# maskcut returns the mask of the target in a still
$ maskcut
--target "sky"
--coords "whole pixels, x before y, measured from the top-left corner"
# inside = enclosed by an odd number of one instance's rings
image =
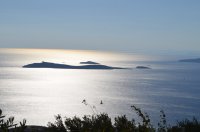
[[[116,51],[139,52],[160,52],[164,51],[168,52],[185,51],[200,51],[200,0],[0,0],[0,48],[45,48],[68,49],[107,50]]]

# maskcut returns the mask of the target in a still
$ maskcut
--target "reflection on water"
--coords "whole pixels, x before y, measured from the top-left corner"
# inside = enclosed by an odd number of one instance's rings
[[[46,125],[48,121],[52,121],[55,114],[60,114],[70,117],[76,115],[81,116],[85,114],[93,114],[90,108],[81,103],[84,98],[89,103],[96,106],[98,112],[106,112],[113,117],[117,115],[127,114],[130,118],[137,116],[131,111],[130,106],[134,104],[151,114],[149,115],[158,121],[160,109],[164,109],[170,121],[187,117],[197,116],[200,117],[199,113],[200,103],[200,73],[200,69],[199,64],[189,64],[173,62],[154,62],[144,56],[136,55],[129,55],[105,52],[85,51],[51,50],[45,50],[9,49],[11,50],[1,49],[0,52],[0,107],[5,111],[7,115],[15,115],[18,120],[25,118],[28,120],[28,124],[42,125]],[[46,61],[70,64],[77,64],[81,61],[86,61],[90,60],[113,66],[123,66],[134,68],[128,70],[91,70],[47,69],[24,69],[20,66],[34,62],[41,62],[42,60]],[[133,67],[138,65],[149,65],[153,68],[150,70],[140,70]],[[103,102],[102,106],[100,103],[101,99]]]

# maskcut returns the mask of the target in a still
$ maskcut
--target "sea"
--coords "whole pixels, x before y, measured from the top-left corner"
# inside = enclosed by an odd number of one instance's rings
[[[179,55],[153,55],[133,53],[100,51],[85,50],[33,49],[0,49],[0,107],[7,118],[14,115],[16,123],[26,118],[28,125],[37,125],[46,126],[48,122],[55,122],[55,115],[60,114],[63,118],[76,116],[81,117],[84,115],[94,115],[102,113],[107,113],[113,120],[117,116],[126,115],[128,119],[135,119],[136,122],[141,121],[134,110],[130,107],[133,105],[139,108],[150,116],[152,124],[156,125],[160,118],[160,111],[164,110],[168,124],[174,124],[179,120],[187,118],[191,120],[194,116],[199,119],[200,115],[200,63],[195,63],[179,62],[178,60],[187,57]],[[22,66],[27,64],[41,62],[43,61],[63,64],[76,65],[80,65],[80,62],[87,61],[92,61],[100,63],[104,65],[128,68],[128,69],[101,70],[79,69],[22,68]],[[136,66],[146,66],[152,69],[137,69]]]

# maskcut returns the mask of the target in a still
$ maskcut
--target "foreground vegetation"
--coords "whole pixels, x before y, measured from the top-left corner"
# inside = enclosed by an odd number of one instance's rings
[[[4,115],[2,115],[2,111],[0,108],[0,132],[7,132],[11,131],[14,132],[23,132],[26,128],[26,122],[25,118],[22,122],[18,123],[20,124],[18,127],[18,124],[14,123],[14,117],[10,117],[7,119],[6,120]]]
[[[81,118],[77,117],[69,118],[65,117],[64,121],[60,115],[55,116],[55,122],[53,123],[49,122],[45,128],[40,130],[38,129],[30,130],[28,131],[41,132],[200,132],[200,121],[195,118],[191,120],[186,119],[181,121],[178,121],[176,125],[172,126],[171,127],[168,123],[167,125],[166,117],[164,111],[160,110],[160,120],[158,124],[158,126],[154,126],[151,124],[151,120],[148,115],[148,114],[143,112],[138,108],[135,106],[131,106],[132,110],[137,113],[137,114],[141,119],[141,121],[135,121],[134,119],[130,120],[126,117],[126,115],[115,117],[113,122],[112,122],[110,117],[105,113],[89,115],[85,115],[85,116]],[[11,117],[6,120],[4,115],[3,117],[2,112],[0,109],[0,132],[22,132],[27,131],[26,120],[21,121],[19,125],[14,123],[14,117]]]

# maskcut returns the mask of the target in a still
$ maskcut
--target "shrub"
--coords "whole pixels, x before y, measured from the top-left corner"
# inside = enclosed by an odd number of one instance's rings
[[[55,123],[48,123],[48,125],[49,131],[62,132],[70,131],[73,132],[87,132],[93,131],[98,132],[110,132],[114,131],[110,117],[109,118],[107,114],[100,114],[98,115],[88,116],[84,116],[81,121],[81,119],[75,116],[76,117],[70,118],[66,118],[63,124],[61,116],[59,115],[55,117],[56,119]]]
[[[9,131],[11,128],[13,132],[23,132],[25,130],[26,126],[26,120],[24,119],[21,123],[20,121],[20,125],[21,126],[17,127],[18,124],[14,123],[14,117],[9,117],[6,121],[4,114],[3,116],[2,111],[0,108],[0,132],[2,131],[3,132],[9,132]]]
[[[62,118],[60,115],[59,115],[55,116],[56,121],[54,122],[56,123],[52,123],[50,121],[47,125],[48,127],[48,131],[55,132],[66,132],[66,130],[63,123]]]
[[[141,109],[136,107],[137,106],[133,105],[131,107],[137,114],[142,120],[142,123],[138,123],[138,131],[141,132],[154,132],[155,130],[152,125],[151,122],[151,121],[148,114],[141,111]]]
[[[115,117],[114,127],[116,131],[121,132],[132,132],[137,130],[137,128],[135,124],[135,121],[134,120],[130,121],[127,119],[126,115],[121,116]]]
[[[187,119],[181,120],[183,121],[178,121],[176,125],[170,128],[169,127],[169,132],[200,132],[200,121],[198,121],[194,116],[192,120]]]
[[[167,132],[168,130],[167,121],[166,120],[166,116],[163,110],[161,110],[160,113],[160,122],[158,124],[158,132]]]

